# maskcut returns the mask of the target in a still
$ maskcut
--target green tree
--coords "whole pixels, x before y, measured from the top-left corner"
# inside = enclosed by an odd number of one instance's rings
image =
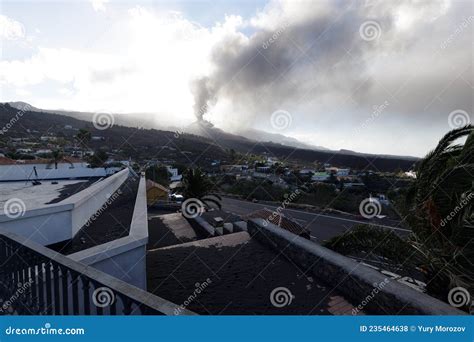
[[[97,150],[99,151],[95,151],[94,155],[90,156],[89,161],[89,163],[92,168],[96,168],[103,167],[106,162],[108,158],[108,154],[103,150]]]
[[[81,148],[82,152],[82,156],[84,157],[84,153],[87,148],[88,144],[91,140],[91,132],[86,129],[82,128],[81,128],[77,134],[75,138]]]
[[[425,272],[428,293],[445,301],[450,289],[460,286],[473,293],[474,289],[474,268],[472,264],[474,257],[474,176],[474,127],[469,125],[448,132],[439,142],[436,148],[428,154],[416,167],[417,177],[407,192],[404,206],[407,213],[406,220],[412,229],[412,233],[403,248],[408,249],[410,257],[399,261],[394,255],[394,246],[402,244],[392,235],[388,236],[373,228],[366,227],[361,230],[349,232],[346,238],[334,239],[328,243],[328,247],[344,252],[349,246],[352,251],[359,250],[372,251],[371,246],[378,246],[376,253],[390,260],[421,269]]]
[[[184,196],[186,198],[201,198],[210,193],[211,189],[212,189],[212,185],[203,172],[198,168],[194,169],[190,169],[185,173],[183,178]]]
[[[230,157],[231,162],[234,163],[237,159],[237,154],[235,150],[234,149],[230,149],[229,151]]]
[[[145,174],[146,174],[146,178],[149,179],[166,187],[168,187],[170,183],[170,179],[171,175],[168,170],[165,166],[151,166],[146,169]]]
[[[57,170],[59,161],[61,161],[64,157],[63,153],[62,152],[58,150],[53,150],[51,154],[51,158],[49,162],[51,164],[53,164],[54,162],[55,170],[56,168]]]
[[[424,255],[427,260],[428,286],[428,291],[443,298],[452,287],[461,286],[474,290],[474,268],[471,263],[474,258],[474,218],[473,214],[474,192],[474,128],[471,124],[447,133],[439,142],[437,147],[432,151],[420,162],[416,170],[417,178],[407,196],[407,203],[409,210],[409,221],[414,233],[412,241],[414,247]]]
[[[203,172],[198,168],[194,169],[188,169],[183,178],[183,187],[184,189],[183,194],[186,200],[192,198],[200,200],[205,206],[210,207],[214,205],[220,209],[222,199],[219,195],[211,193],[212,188],[212,184]]]

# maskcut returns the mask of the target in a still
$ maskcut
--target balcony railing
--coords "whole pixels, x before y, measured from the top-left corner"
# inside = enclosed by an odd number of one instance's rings
[[[12,233],[2,232],[0,236],[0,298],[4,299],[0,306],[0,314],[41,315],[172,315],[176,314],[185,315],[194,314],[190,311],[181,309],[177,305],[115,278],[92,267],[79,263],[51,250]]]

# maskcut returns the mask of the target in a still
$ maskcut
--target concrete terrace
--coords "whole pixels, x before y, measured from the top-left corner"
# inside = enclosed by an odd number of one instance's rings
[[[209,238],[201,236],[180,214],[167,214],[159,216],[149,215],[149,241],[147,255],[147,288],[149,292],[180,305],[190,301],[186,308],[199,314],[221,315],[252,314],[284,315],[289,314],[312,315],[351,314],[354,307],[339,292],[335,291],[322,280],[306,274],[295,264],[253,238],[245,231]],[[284,287],[290,290],[292,297],[289,304],[281,307],[274,306],[270,300],[272,291],[278,287]],[[193,300],[189,300],[196,288],[205,282],[207,286]]]
[[[26,209],[30,209],[46,205],[60,202],[73,195],[87,188],[100,178],[91,178],[87,180],[43,180],[40,185],[34,185],[30,182],[21,181],[9,182],[3,182],[0,186],[0,207],[3,207],[8,199],[15,198],[21,199],[24,204]]]

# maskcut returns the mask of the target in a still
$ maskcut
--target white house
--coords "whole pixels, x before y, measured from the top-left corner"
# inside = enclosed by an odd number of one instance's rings
[[[336,175],[339,176],[348,176],[350,172],[350,169],[348,169],[338,168],[336,172]]]
[[[312,174],[316,173],[314,169],[301,169],[299,172],[299,174],[303,175],[307,175],[311,173],[314,173]]]
[[[168,171],[171,175],[170,179],[172,183],[173,182],[180,181],[182,179],[182,175],[179,175],[179,172],[177,168],[172,168],[169,166],[167,166],[167,169]]]
[[[311,179],[313,181],[325,181],[329,179],[330,175],[326,172],[318,172],[314,173]]]

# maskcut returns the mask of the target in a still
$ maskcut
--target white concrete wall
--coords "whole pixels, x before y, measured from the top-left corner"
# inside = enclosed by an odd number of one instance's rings
[[[26,164],[4,165],[0,165],[0,181],[20,181],[27,180],[31,175],[31,179],[36,179],[33,172],[33,167],[36,167],[39,180],[52,179],[66,179],[77,178],[100,177],[104,177],[120,170],[119,168],[88,168],[86,163],[74,163],[74,168],[71,168],[71,165],[67,163],[58,163],[58,169],[53,168],[47,169],[47,164]]]
[[[55,204],[47,207],[29,210],[25,212],[24,216],[13,220],[5,215],[0,215],[0,231],[7,231],[24,237],[44,246],[70,239],[71,235],[72,210],[74,208],[72,204],[64,205]]]
[[[72,229],[72,236],[74,236],[86,223],[104,204],[115,191],[117,191],[129,175],[129,169],[125,169],[120,172],[112,176],[94,184],[80,192],[73,195],[60,202],[62,204],[74,204],[74,209],[72,212],[72,221],[71,225]]]
[[[129,236],[116,240],[75,253],[69,256],[74,260],[96,268],[121,280],[145,290],[147,282],[146,267],[146,246],[148,242],[148,225],[146,195],[146,184],[145,177],[142,175],[139,185],[130,230]]]
[[[126,169],[115,175],[108,178],[57,204],[49,205],[42,208],[27,211],[23,217],[12,220],[4,215],[0,215],[0,230],[6,230],[23,236],[43,245],[47,245],[71,239],[88,219],[106,202],[107,196],[115,192],[127,177],[130,170]],[[130,230],[129,236],[81,251],[68,256],[72,259],[98,269],[121,280],[145,290],[147,286],[146,263],[146,246],[148,242],[148,228],[145,178],[142,174],[138,190]]]

